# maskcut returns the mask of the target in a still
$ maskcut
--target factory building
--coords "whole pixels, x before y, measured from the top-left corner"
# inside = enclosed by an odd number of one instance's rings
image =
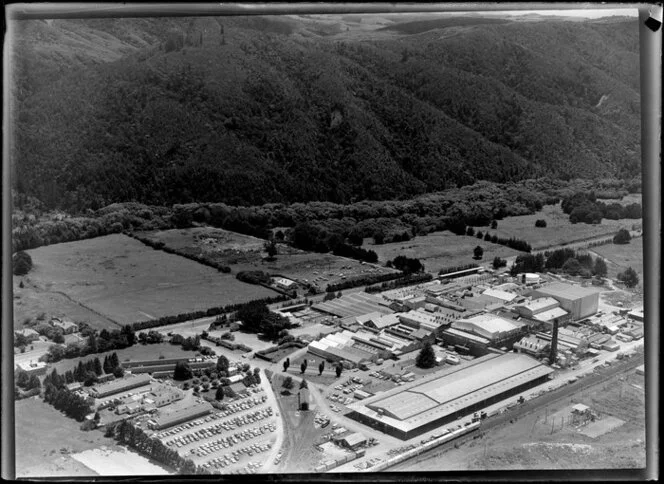
[[[501,354],[489,354],[473,361],[464,366],[455,366],[437,373],[349,405],[351,412],[348,416],[370,427],[403,440],[411,439],[538,385],[548,380],[553,370],[541,364],[536,360],[526,355],[514,353]]]
[[[197,402],[197,403],[173,411],[160,413],[155,417],[148,421],[148,427],[154,430],[159,430],[177,425],[211,413],[213,407],[207,402]]]
[[[448,320],[442,315],[439,316],[422,310],[412,310],[398,315],[399,319],[404,325],[412,327],[416,329],[424,329],[431,332],[434,332],[438,330],[443,326],[449,325]]]
[[[550,330],[553,326],[554,322],[558,322],[559,325],[563,325],[571,319],[571,314],[562,308],[559,301],[552,297],[538,297],[513,306],[512,311],[520,316],[529,320],[533,326],[544,327]]]
[[[570,313],[571,319],[578,320],[587,317],[596,313],[598,309],[599,299],[599,291],[593,288],[585,287],[563,283],[552,283],[534,290],[530,294],[533,298],[546,297],[555,298],[563,309]]]
[[[494,343],[498,343],[518,336],[523,333],[527,325],[524,323],[506,319],[490,313],[484,313],[461,319],[452,323],[452,328],[470,333],[472,333],[487,339]]]
[[[114,380],[103,384],[93,386],[89,392],[90,396],[97,398],[101,398],[126,391],[135,388],[147,385],[151,382],[151,375],[143,374],[141,375],[129,375],[123,378]]]
[[[548,340],[540,338],[535,335],[529,335],[524,337],[513,345],[516,352],[528,354],[538,359],[544,357],[548,356],[551,344]]]

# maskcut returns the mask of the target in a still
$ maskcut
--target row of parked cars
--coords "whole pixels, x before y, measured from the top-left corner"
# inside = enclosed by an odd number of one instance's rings
[[[249,414],[238,417],[202,428],[192,433],[182,436],[177,437],[166,444],[169,445],[175,443],[179,447],[193,441],[198,441],[204,439],[210,438],[224,431],[230,431],[236,428],[271,417],[274,413],[271,407],[259,410]],[[224,412],[216,413],[214,417],[208,417],[206,421],[211,418],[214,420],[217,416]]]
[[[335,401],[344,405],[348,405],[354,401],[354,398],[350,397],[345,397],[335,392],[331,394],[326,397],[330,400]]]
[[[229,448],[237,444],[260,436],[268,432],[274,432],[277,427],[273,424],[262,425],[262,426],[244,430],[233,435],[228,435],[214,441],[207,442],[198,447],[191,449],[190,453],[202,457],[219,451],[223,448]]]
[[[235,450],[231,453],[227,453],[223,455],[210,460],[203,464],[203,467],[207,469],[215,468],[219,469],[224,468],[238,462],[244,455],[251,456],[265,452],[272,448],[272,443],[259,444],[255,443],[254,444]],[[245,468],[252,473],[263,464],[258,465],[252,462],[248,464]]]
[[[243,410],[247,410],[261,404],[266,402],[267,398],[265,395],[243,402],[237,402],[229,405],[227,410],[217,412],[207,417],[182,424],[172,429],[158,433],[155,437],[162,439],[169,436],[174,435],[203,424],[225,417]],[[268,407],[267,411],[272,412],[272,408]]]

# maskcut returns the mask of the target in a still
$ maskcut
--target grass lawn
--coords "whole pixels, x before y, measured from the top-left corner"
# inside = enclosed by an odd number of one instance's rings
[[[162,241],[167,246],[190,253],[203,256],[209,259],[230,266],[235,273],[240,271],[259,270],[304,282],[315,282],[323,289],[329,284],[339,282],[347,278],[361,275],[393,272],[393,270],[369,264],[363,264],[354,260],[327,254],[311,253],[292,248],[284,244],[278,244],[278,254],[274,261],[265,261],[266,254],[263,250],[264,240],[212,227],[198,227],[189,229],[177,229],[162,231],[143,232],[142,235],[156,241]]]
[[[643,268],[644,264],[643,249],[643,242],[641,238],[636,238],[631,240],[629,244],[608,244],[592,248],[592,252],[596,253],[607,260],[608,276],[614,280],[618,273],[623,271],[631,266],[637,273],[639,277],[639,287],[643,289]]]
[[[495,256],[503,258],[515,256],[521,253],[510,248],[468,236],[458,236],[448,231],[434,232],[426,236],[419,236],[409,241],[376,245],[367,245],[366,248],[373,250],[377,253],[380,261],[384,263],[400,255],[421,260],[427,272],[437,272],[443,268],[492,261]],[[479,245],[484,249],[483,259],[479,261],[473,259],[473,249]]]
[[[45,291],[41,286],[36,285],[33,281],[32,272],[25,276],[13,276],[13,291],[14,329],[23,329],[23,323],[28,319],[35,320],[44,313],[45,318],[58,317],[66,317],[75,321],[85,321],[92,327],[99,330],[106,329],[117,329],[121,327],[113,321],[89,309],[78,304],[62,293]],[[19,287],[23,281],[24,288]]]
[[[120,449],[112,439],[104,437],[103,432],[97,430],[89,431],[80,430],[80,423],[67,417],[38,398],[23,399],[15,403],[15,429],[16,433],[15,448],[17,477],[59,476],[63,477],[96,476],[95,472],[70,457],[70,454],[105,446],[112,450]]]
[[[564,214],[559,204],[554,206],[550,205],[545,206],[542,211],[535,214],[511,217],[498,221],[497,230],[492,230],[487,227],[474,228],[483,232],[489,231],[493,236],[494,232],[498,237],[508,238],[513,237],[526,240],[535,250],[588,238],[614,234],[622,227],[630,229],[634,224],[640,224],[642,220],[611,220],[603,219],[600,224],[594,225],[582,223],[572,224],[569,220],[569,215]],[[547,226],[542,228],[535,227],[535,222],[538,218],[546,221]]]
[[[214,269],[179,256],[152,249],[138,241],[119,233],[87,240],[52,245],[28,251],[32,258],[34,267],[29,276],[31,282],[40,294],[61,294],[72,301],[113,321],[123,324],[229,304],[243,302],[275,295],[274,291],[259,286],[242,283],[231,274],[223,274]]]

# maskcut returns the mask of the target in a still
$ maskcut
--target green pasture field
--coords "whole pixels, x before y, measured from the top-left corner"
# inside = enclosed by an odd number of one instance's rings
[[[395,272],[394,270],[369,264],[362,264],[358,261],[329,254],[310,253],[290,247],[284,244],[278,244],[278,254],[273,261],[266,261],[267,253],[263,251],[264,240],[249,236],[211,227],[197,227],[189,229],[177,229],[162,231],[141,232],[140,235],[155,241],[162,241],[166,246],[192,254],[198,255],[231,267],[233,272],[257,270],[280,275],[301,282],[315,283],[323,290],[329,284],[337,283],[355,276]]]
[[[235,303],[240,303],[276,295],[274,291],[258,286],[240,282],[231,274],[224,274],[212,268],[180,256],[153,249],[136,240],[121,234],[115,234],[86,240],[52,245],[28,251],[32,258],[34,268],[28,275],[36,291],[42,294],[60,294],[72,302],[119,324],[124,324]]]
[[[564,214],[559,204],[554,206],[550,205],[545,206],[542,211],[534,214],[510,217],[498,221],[497,229],[493,230],[488,227],[475,227],[475,231],[480,230],[485,233],[487,229],[491,235],[495,234],[500,238],[509,238],[513,237],[524,240],[531,244],[534,250],[557,246],[567,243],[588,238],[613,235],[621,228],[631,229],[632,225],[641,223],[641,219],[635,220],[631,219],[615,220],[603,219],[600,224],[594,225],[582,223],[572,224],[569,220],[569,215]],[[535,227],[535,222],[539,219],[546,220],[547,226],[542,228]]]
[[[15,402],[15,439],[16,473],[18,478],[54,476],[69,477],[97,476],[97,473],[70,457],[71,454],[105,446],[110,450],[120,450],[113,439],[104,437],[103,431],[84,431],[80,429],[81,424],[63,414],[39,398],[34,397]]]
[[[634,238],[627,244],[608,244],[592,248],[592,252],[596,253],[607,260],[608,277],[615,279],[618,273],[623,271],[629,267],[633,268],[639,276],[639,283],[638,287],[643,288],[643,269],[644,265],[643,248],[642,238]]]
[[[495,244],[469,236],[458,236],[448,231],[434,232],[425,236],[419,236],[409,241],[366,246],[378,254],[379,260],[384,263],[400,255],[412,258],[418,258],[424,265],[427,272],[437,273],[441,268],[453,267],[475,263],[490,262],[497,256],[503,258],[512,257],[521,253],[505,246]],[[473,249],[479,245],[484,249],[483,257],[480,261],[473,259]]]

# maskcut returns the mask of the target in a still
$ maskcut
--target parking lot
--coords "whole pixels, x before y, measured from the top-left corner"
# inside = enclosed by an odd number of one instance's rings
[[[174,427],[157,432],[155,436],[182,456],[193,460],[196,465],[201,466],[212,473],[257,473],[265,461],[263,454],[270,450],[276,441],[277,421],[278,414],[269,402],[262,387],[256,385],[251,388],[249,396],[227,403],[225,410],[219,410],[212,414]]]

